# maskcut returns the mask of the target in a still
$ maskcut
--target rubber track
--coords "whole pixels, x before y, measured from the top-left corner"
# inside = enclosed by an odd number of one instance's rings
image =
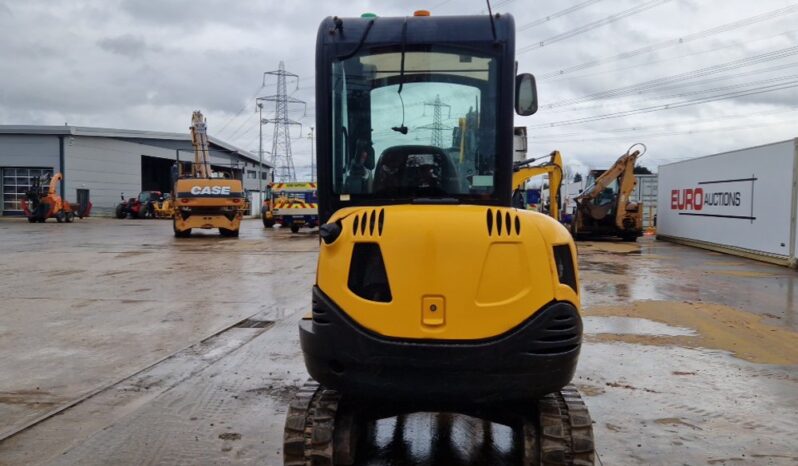
[[[547,395],[538,401],[539,429],[540,464],[544,466],[593,466],[595,453],[591,418],[587,409],[576,388],[569,384],[559,392]],[[534,444],[535,440],[527,439],[527,444]],[[529,435],[526,428],[524,433]]]
[[[340,396],[336,391],[322,388],[317,382],[310,380],[304,384],[289,405],[284,432],[284,466],[334,466],[333,447],[335,417]]]

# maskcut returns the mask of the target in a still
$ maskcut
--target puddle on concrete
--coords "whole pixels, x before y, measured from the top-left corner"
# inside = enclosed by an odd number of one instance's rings
[[[686,335],[615,334],[607,333],[595,335],[588,335],[587,340],[610,342],[616,341],[647,345],[670,345],[694,348],[700,347],[729,351],[738,357],[752,362],[766,364],[793,365],[798,364],[798,332],[777,327],[763,323],[763,317],[752,314],[724,305],[697,302],[661,301],[637,301],[627,305],[594,307],[583,310],[586,316],[642,318],[666,324],[670,326],[693,329],[698,333],[694,336]]]
[[[752,278],[767,277],[772,277],[778,275],[774,273],[752,271],[742,270],[710,270],[709,273],[716,274],[732,276],[737,277],[748,277]]]
[[[751,264],[740,261],[705,261],[702,265],[713,267],[725,267],[736,266],[734,267],[741,266],[747,266]]]
[[[365,437],[359,448],[357,466],[372,466],[390,464],[394,466],[440,464],[455,466],[480,464],[501,465],[520,464],[521,453],[512,428],[466,416],[443,413],[416,413],[377,421],[368,426]]]
[[[633,317],[619,317],[613,316],[605,317],[587,316],[583,318],[584,330],[586,334],[640,335],[663,336],[695,336],[699,335],[695,331],[688,328],[671,326],[666,324],[646,319]]]
[[[608,241],[606,242],[578,242],[577,245],[579,253],[603,252],[627,254],[634,253],[639,253],[640,249],[640,245],[638,243],[626,242],[614,242]]]

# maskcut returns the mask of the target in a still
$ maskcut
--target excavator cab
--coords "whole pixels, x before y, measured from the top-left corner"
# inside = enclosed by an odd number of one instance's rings
[[[363,424],[377,419],[420,411],[447,411],[479,416],[514,426],[524,439],[528,464],[536,464],[547,454],[542,425],[557,424],[564,432],[555,454],[592,462],[592,434],[586,409],[569,385],[576,366],[582,339],[575,246],[568,231],[548,215],[512,208],[514,110],[524,116],[536,112],[536,90],[532,75],[515,75],[514,22],[511,15],[434,17],[426,15],[394,18],[326,18],[318,29],[316,56],[316,110],[320,248],[311,313],[299,323],[300,339],[306,366],[312,378],[290,404],[285,430],[285,464],[352,464],[355,460],[354,445]]]

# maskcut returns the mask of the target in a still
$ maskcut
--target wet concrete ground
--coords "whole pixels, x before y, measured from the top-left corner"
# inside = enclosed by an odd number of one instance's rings
[[[258,221],[246,221],[240,239],[209,237],[174,240],[169,222],[93,219],[68,225],[34,224],[0,219],[0,439],[0,464],[281,464],[282,429],[287,401],[306,378],[297,339],[296,322],[309,308],[317,241],[313,235],[264,230]],[[576,379],[593,416],[600,464],[798,464],[798,335],[798,275],[796,271],[644,238],[638,244],[580,243],[580,263],[586,335]],[[359,464],[378,465],[397,464],[517,464],[518,454],[511,429],[460,416],[423,413],[373,424]]]

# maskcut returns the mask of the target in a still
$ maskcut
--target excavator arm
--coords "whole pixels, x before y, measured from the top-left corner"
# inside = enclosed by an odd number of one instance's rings
[[[210,178],[211,171],[210,166],[209,146],[207,132],[206,120],[200,111],[194,111],[192,115],[192,124],[190,128],[193,147],[194,145],[195,159],[192,168],[192,175],[196,178]]]
[[[559,205],[560,189],[563,177],[562,158],[560,152],[555,150],[550,155],[550,160],[542,164],[532,166],[526,165],[537,159],[531,159],[516,164],[513,173],[512,182],[514,189],[520,189],[527,180],[533,177],[545,174],[549,174],[550,215],[559,221]]]
[[[617,159],[615,163],[589,186],[585,189],[583,193],[576,197],[577,202],[582,203],[590,201],[598,197],[613,181],[618,180],[618,195],[616,205],[614,222],[618,229],[625,230],[624,219],[628,217],[629,198],[636,184],[636,180],[634,174],[634,168],[637,160],[642,154],[640,150],[631,151],[633,145],[627,152]],[[643,154],[645,150],[645,146],[643,146]]]
[[[594,181],[592,185],[587,187],[576,199],[580,200],[585,199],[594,199],[615,180],[619,178],[628,178],[628,174],[633,174],[634,165],[640,153],[640,150],[622,155],[613,165]],[[632,176],[632,183],[635,178]]]

